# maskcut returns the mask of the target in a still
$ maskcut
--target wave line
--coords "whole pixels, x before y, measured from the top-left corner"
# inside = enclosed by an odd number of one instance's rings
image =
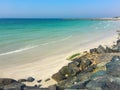
[[[0,56],[9,55],[10,54],[17,53],[31,49],[36,48],[34,47],[39,47],[37,46],[30,46],[32,47],[27,47],[16,50],[4,53],[1,53]]]

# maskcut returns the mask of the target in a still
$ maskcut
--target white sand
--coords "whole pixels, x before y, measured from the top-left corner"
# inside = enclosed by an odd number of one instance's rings
[[[53,81],[55,80],[51,80],[47,82],[44,82],[45,79],[49,78],[55,73],[63,66],[64,66],[70,62],[71,61],[67,61],[66,59],[67,57],[72,55],[72,54],[80,52],[89,50],[90,48],[94,48],[101,44],[102,45],[112,45],[114,40],[115,42],[117,37],[116,35],[114,36],[110,36],[106,38],[104,38],[100,40],[90,43],[87,44],[81,47],[80,48],[80,49],[73,51],[69,53],[66,53],[66,55],[63,51],[63,54],[52,57],[50,57],[46,58],[46,59],[31,63],[25,64],[26,65],[17,66],[5,69],[0,70],[0,77],[3,78],[12,78],[16,79],[25,78],[32,76],[33,77],[37,80],[42,80],[42,83],[43,87],[51,85],[57,82]],[[26,83],[29,85],[33,85],[37,82],[35,81],[32,83]]]

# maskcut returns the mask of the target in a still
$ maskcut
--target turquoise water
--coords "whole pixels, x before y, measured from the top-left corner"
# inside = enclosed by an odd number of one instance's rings
[[[113,35],[117,29],[120,29],[120,21],[110,21],[84,20],[71,20],[53,19],[0,19],[0,64],[2,64],[8,61],[9,61],[12,63],[16,61],[17,62],[19,62],[23,60],[27,62],[31,61],[36,60],[42,59],[48,56],[56,55],[61,53],[68,52],[72,51],[72,50],[76,49],[82,45],[86,43],[91,42],[98,39],[109,36],[109,35]]]

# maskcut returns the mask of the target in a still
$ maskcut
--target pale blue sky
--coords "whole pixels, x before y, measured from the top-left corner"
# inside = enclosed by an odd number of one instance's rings
[[[33,18],[81,18],[98,17],[109,17],[120,16],[120,0],[0,0],[0,18]]]

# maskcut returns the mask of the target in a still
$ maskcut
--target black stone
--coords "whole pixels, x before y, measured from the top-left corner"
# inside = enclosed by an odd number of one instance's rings
[[[27,80],[29,82],[33,82],[35,79],[32,77],[28,77]]]
[[[36,82],[41,83],[42,80],[39,80]]]

